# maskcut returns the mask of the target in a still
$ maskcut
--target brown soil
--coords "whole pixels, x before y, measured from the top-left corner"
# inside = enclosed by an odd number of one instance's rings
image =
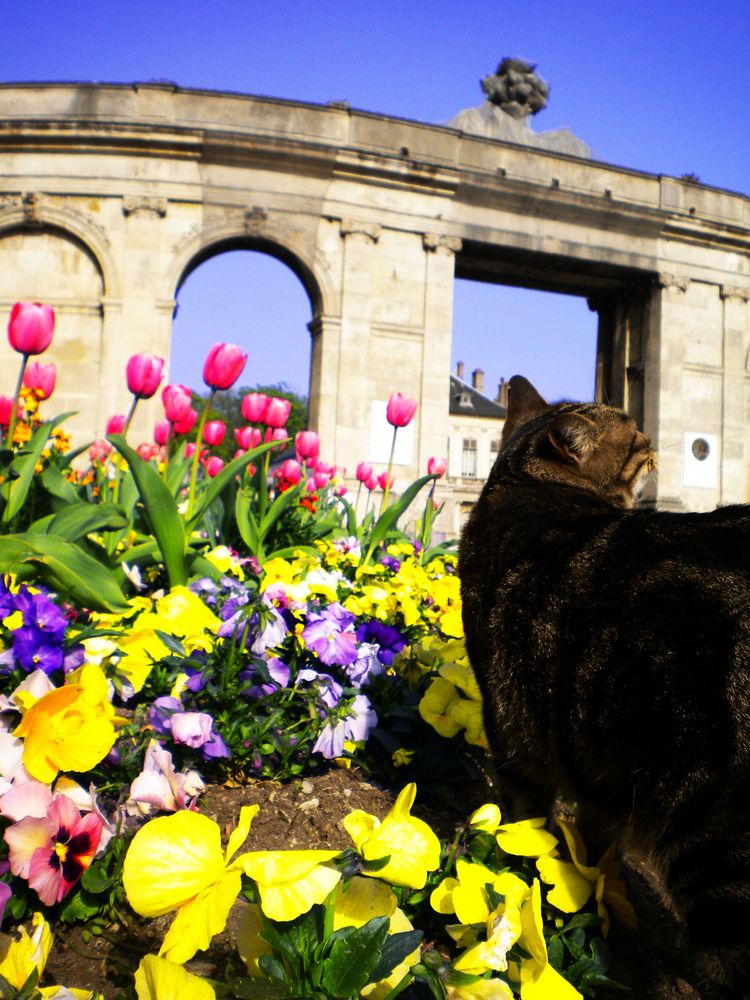
[[[217,821],[225,831],[235,825],[241,805],[258,803],[262,806],[252,825],[246,849],[344,848],[352,845],[340,821],[355,808],[383,817],[395,798],[392,792],[372,784],[356,771],[337,770],[284,785],[266,780],[239,787],[211,786],[201,800],[201,810]],[[640,921],[637,933],[614,928],[610,942],[615,956],[614,978],[630,986],[632,1000],[700,1000],[700,996],[684,979],[688,963],[678,923],[645,867],[633,868],[629,880],[630,894]],[[111,1000],[128,984],[143,954],[156,953],[170,920],[169,916],[141,924],[136,921],[128,927],[114,925],[102,936],[83,941],[81,929],[58,926],[43,982],[98,990]],[[468,788],[454,809],[415,806],[414,813],[429,822],[440,836],[449,837],[458,823],[480,804],[492,798],[491,790],[484,786]],[[233,919],[225,933],[216,939],[209,952],[200,954],[186,966],[190,972],[222,979],[228,963],[237,962],[233,939]]]

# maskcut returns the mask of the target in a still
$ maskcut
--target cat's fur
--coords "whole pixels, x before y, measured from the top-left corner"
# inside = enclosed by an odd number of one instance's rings
[[[649,441],[623,411],[593,402],[547,404],[528,381],[516,375],[510,382],[509,409],[499,455],[462,535],[459,566],[467,649],[483,693],[487,734],[502,784],[527,802],[512,818],[549,813],[556,793],[575,800],[588,834],[596,826],[599,844],[611,836],[654,863],[686,924],[691,941],[705,962],[709,996],[750,997],[750,507],[738,504],[708,513],[673,513],[632,507],[639,483],[656,462]]]

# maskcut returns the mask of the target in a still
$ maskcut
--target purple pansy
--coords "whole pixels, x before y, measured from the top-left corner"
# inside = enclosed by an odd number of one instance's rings
[[[358,742],[366,740],[370,731],[377,723],[377,716],[366,696],[357,694],[349,708],[350,714],[334,724],[326,724],[321,731],[311,751],[320,753],[327,759],[341,756],[346,741]]]
[[[378,646],[378,657],[383,664],[390,667],[396,654],[402,650],[407,644],[407,640],[397,628],[386,624],[376,619],[370,619],[357,629],[356,637],[359,642],[374,644]]]
[[[308,649],[316,653],[321,661],[327,665],[338,665],[345,666],[357,659],[356,637],[352,628],[356,617],[337,603],[333,603],[319,614],[313,613],[308,614],[306,627],[302,630],[302,638]]]

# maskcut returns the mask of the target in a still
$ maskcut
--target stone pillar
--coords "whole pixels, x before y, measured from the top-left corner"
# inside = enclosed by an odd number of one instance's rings
[[[750,324],[748,320],[748,302],[750,298],[750,289],[723,284],[720,289],[723,325],[723,366],[724,372],[722,402],[722,442],[720,488],[719,503],[725,504],[749,501],[750,437],[746,412],[750,391],[746,387],[748,383],[748,370],[747,365],[750,336]]]
[[[308,327],[312,338],[309,401],[308,426],[320,435],[323,457],[327,459],[332,455],[336,436],[338,376],[341,328],[341,318],[324,315],[312,320]]]

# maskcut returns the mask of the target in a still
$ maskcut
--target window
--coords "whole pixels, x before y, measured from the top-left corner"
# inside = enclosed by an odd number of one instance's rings
[[[462,478],[476,478],[477,474],[477,443],[476,439],[463,439],[462,462]]]

